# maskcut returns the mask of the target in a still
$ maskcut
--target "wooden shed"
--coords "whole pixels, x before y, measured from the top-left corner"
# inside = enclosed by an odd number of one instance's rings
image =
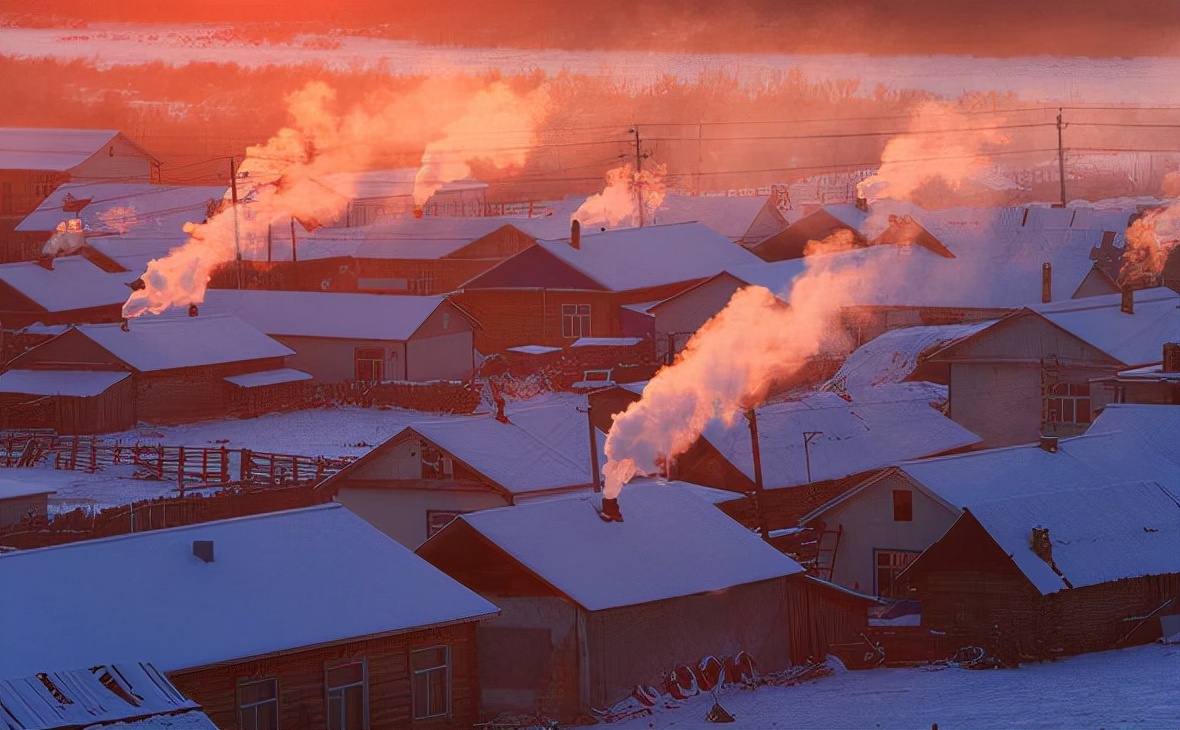
[[[0,629],[0,676],[24,676],[51,666],[85,667],[146,656],[220,728],[337,728],[470,727],[479,717],[475,642],[475,623],[496,613],[497,608],[374,529],[339,504],[312,507],[0,555],[0,583],[23,599],[7,607]],[[45,580],[46,575],[86,575],[83,581]]]

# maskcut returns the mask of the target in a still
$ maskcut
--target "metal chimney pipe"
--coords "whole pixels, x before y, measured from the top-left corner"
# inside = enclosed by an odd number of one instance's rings
[[[570,246],[575,249],[580,249],[581,228],[580,223],[577,219],[573,219],[571,223]]]
[[[1042,288],[1041,299],[1042,303],[1050,303],[1052,300],[1052,266],[1050,262],[1044,262],[1042,266]]]
[[[746,412],[751,438],[751,443],[754,474],[754,504],[762,538],[767,542],[770,542],[770,537],[764,502],[764,488],[760,455],[760,447],[757,427],[756,412],[754,408],[749,408]]]
[[[1120,310],[1121,312],[1129,315],[1134,314],[1134,291],[1130,286],[1124,285],[1121,290],[1121,297]]]

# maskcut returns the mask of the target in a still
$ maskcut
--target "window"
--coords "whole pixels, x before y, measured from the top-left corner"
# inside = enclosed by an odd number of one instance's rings
[[[412,678],[413,712],[414,719],[423,719],[448,715],[450,710],[450,680],[449,647],[441,646],[411,652],[410,658]]]
[[[327,665],[325,669],[325,680],[327,696],[327,730],[365,730],[368,725],[367,675],[365,662],[361,660]]]
[[[276,730],[278,726],[278,704],[277,681],[274,677],[260,680],[240,681],[238,688],[239,727],[243,730]]]
[[[562,333],[564,338],[574,339],[591,336],[591,308],[589,304],[562,304]]]
[[[900,588],[896,583],[897,576],[917,558],[920,553],[909,551],[875,550],[876,592],[878,596],[900,597]]]
[[[383,349],[377,348],[357,348],[355,352],[355,371],[357,380],[367,382],[377,382],[385,379],[385,353]]]
[[[431,537],[441,530],[462,512],[458,511],[438,510],[427,510],[426,514],[427,518],[427,538]]]
[[[443,312],[442,317],[442,327],[444,330],[449,329],[451,314],[450,312]]]
[[[1091,402],[1090,383],[1062,383],[1053,387],[1050,395],[1046,398],[1047,420],[1053,423],[1074,424],[1087,424],[1091,422]]]
[[[893,517],[894,521],[912,521],[913,517],[913,502],[911,490],[892,490],[893,506]]]

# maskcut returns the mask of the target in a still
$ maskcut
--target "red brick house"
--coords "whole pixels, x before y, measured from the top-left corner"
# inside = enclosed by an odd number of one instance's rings
[[[662,300],[683,289],[731,267],[758,262],[758,258],[724,236],[697,222],[574,235],[566,240],[540,242],[465,283],[455,299],[485,327],[477,334],[476,347],[485,353],[522,345],[564,346],[584,337],[617,337],[625,335],[623,305]]]
[[[20,389],[0,392],[0,396],[9,407],[50,396],[94,398],[87,405],[94,417],[73,419],[55,425],[79,434],[128,429],[138,422],[173,423],[214,418],[236,411],[242,391],[281,388],[284,384],[311,379],[309,374],[286,367],[286,360],[294,351],[232,316],[205,315],[196,317],[172,316],[146,316],[129,321],[125,332],[119,324],[78,325],[9,361],[4,377],[20,371]],[[97,382],[95,372],[110,376],[104,382]],[[24,423],[8,427],[26,427],[34,424]],[[23,393],[37,397],[15,398]]]
[[[321,506],[128,535],[0,555],[0,582],[23,598],[7,608],[0,630],[0,676],[20,676],[51,666],[84,666],[145,656],[223,730],[253,730],[257,728],[345,728],[468,727],[478,719],[478,681],[475,644],[476,622],[496,614],[498,609],[383,535],[340,505]],[[47,575],[86,575],[86,580],[44,580]]]

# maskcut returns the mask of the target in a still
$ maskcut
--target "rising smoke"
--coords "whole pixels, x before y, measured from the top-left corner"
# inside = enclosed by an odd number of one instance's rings
[[[658,163],[650,163],[644,170],[637,170],[631,163],[612,169],[606,173],[606,184],[602,192],[590,196],[570,218],[586,226],[614,228],[640,226],[643,222],[653,220],[656,211],[662,206],[666,193],[666,166]]]
[[[1129,285],[1143,287],[1158,285],[1160,277],[1171,254],[1180,244],[1180,199],[1174,199],[1170,204],[1148,210],[1133,220],[1127,229],[1119,285]],[[1171,196],[1180,195],[1180,173],[1171,173],[1164,180],[1164,194]]]
[[[473,91],[457,85],[451,78],[426,81],[415,93],[382,99],[371,99],[344,114],[336,111],[336,93],[324,83],[312,82],[287,98],[291,123],[276,133],[266,144],[250,147],[241,168],[265,182],[249,185],[248,202],[220,210],[203,223],[185,226],[190,239],[163,258],[151,261],[143,278],[144,288],[133,293],[122,310],[125,318],[201,302],[214,269],[238,257],[253,258],[253,248],[263,246],[271,225],[287,225],[292,218],[303,221],[330,221],[344,210],[352,191],[333,194],[320,180],[334,173],[361,171],[416,141],[425,151],[413,194],[417,204],[425,201],[440,185],[469,175],[469,163],[477,159],[500,169],[519,164],[535,142],[534,135],[548,102],[543,87],[520,94],[501,81]]]

